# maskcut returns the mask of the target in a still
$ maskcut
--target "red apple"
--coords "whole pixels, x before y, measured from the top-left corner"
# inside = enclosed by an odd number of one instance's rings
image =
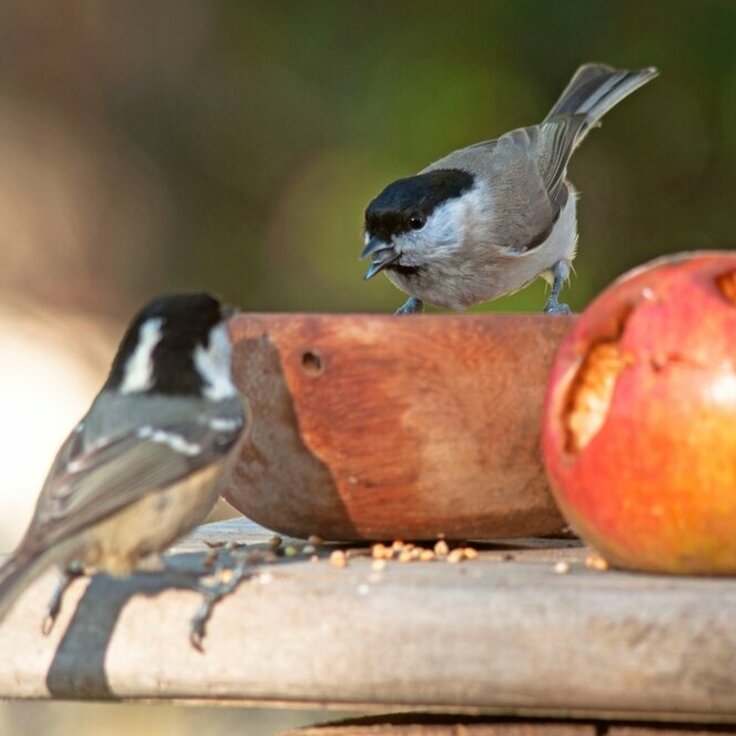
[[[736,252],[684,254],[652,262],[617,280],[589,306],[563,342],[554,361],[545,404],[542,438],[546,467],[559,506],[571,525],[611,563],[626,568],[675,573],[736,574]]]

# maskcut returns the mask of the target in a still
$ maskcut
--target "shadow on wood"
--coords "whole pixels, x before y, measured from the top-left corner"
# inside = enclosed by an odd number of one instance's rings
[[[134,596],[157,597],[170,590],[194,590],[199,577],[196,572],[204,570],[201,554],[187,554],[168,559],[173,568],[152,573],[139,572],[127,578],[116,579],[101,573],[92,577],[77,605],[54,654],[46,679],[46,685],[51,696],[60,699],[113,699],[117,698],[107,679],[105,664],[107,649],[123,609]],[[156,629],[162,625],[161,621],[149,620],[151,637],[164,634]],[[182,639],[181,647],[190,647],[189,639]],[[181,616],[188,616],[185,608],[180,610]],[[65,605],[73,605],[72,601],[65,601]],[[196,612],[193,607],[188,618]],[[176,565],[180,570],[173,569]]]

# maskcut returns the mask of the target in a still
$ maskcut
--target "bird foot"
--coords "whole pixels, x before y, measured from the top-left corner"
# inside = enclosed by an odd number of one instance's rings
[[[411,296],[403,305],[396,310],[395,315],[401,315],[423,313],[423,303],[421,300]]]
[[[84,570],[82,566],[76,563],[73,563],[61,572],[60,578],[49,602],[41,626],[42,633],[46,636],[50,634],[61,611],[64,595],[75,579],[85,575]]]
[[[571,314],[571,309],[567,304],[563,303],[561,304],[555,299],[550,298],[545,305],[543,310],[545,314],[560,315],[567,315]]]
[[[191,645],[199,652],[204,652],[203,644],[206,634],[207,624],[212,615],[214,608],[218,602],[235,591],[241,582],[249,577],[246,567],[247,562],[245,557],[240,557],[232,568],[220,567],[216,573],[216,583],[209,585],[199,583],[196,588],[202,595],[203,599],[199,607],[190,621],[190,633],[189,637]]]

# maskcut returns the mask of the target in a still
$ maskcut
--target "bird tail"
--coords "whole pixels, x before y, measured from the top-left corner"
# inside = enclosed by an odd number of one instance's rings
[[[624,98],[659,74],[655,66],[637,70],[619,70],[609,66],[595,63],[581,66],[576,72],[546,118],[547,121],[568,113],[587,115],[588,121],[578,136],[578,143],[603,115]]]
[[[14,603],[21,594],[45,569],[52,561],[45,552],[25,553],[20,551],[13,554],[0,569],[0,622],[4,619]]]

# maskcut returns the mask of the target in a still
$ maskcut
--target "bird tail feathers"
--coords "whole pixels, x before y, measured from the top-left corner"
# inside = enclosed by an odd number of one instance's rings
[[[635,70],[621,70],[600,64],[586,64],[579,68],[547,116],[547,121],[569,113],[587,115],[588,119],[587,125],[582,129],[577,142],[579,142],[601,117],[619,102],[634,91],[658,75],[658,69],[651,67]]]

